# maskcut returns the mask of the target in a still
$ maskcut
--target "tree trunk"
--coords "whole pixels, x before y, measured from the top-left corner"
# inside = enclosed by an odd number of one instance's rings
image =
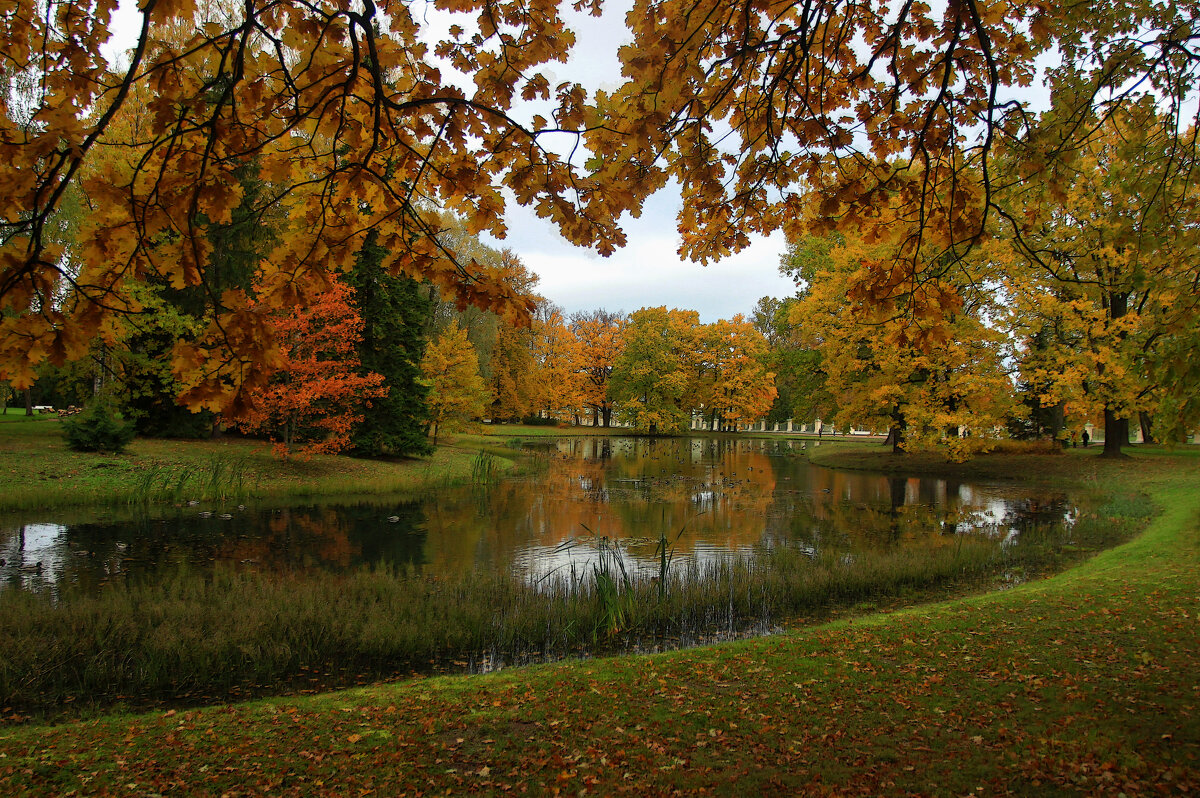
[[[603,427],[610,428],[611,423],[612,408],[606,405],[602,409],[602,413]]]
[[[25,391],[25,416],[34,416],[32,396],[32,389],[28,387]]]
[[[1145,411],[1139,411],[1139,423],[1142,435],[1142,440],[1144,444],[1153,444],[1157,442],[1154,438],[1152,432],[1152,422],[1149,414]]]
[[[1119,458],[1124,456],[1121,450],[1129,441],[1129,433],[1128,418],[1117,418],[1114,411],[1106,406],[1104,412],[1105,439],[1102,457]],[[1126,315],[1128,299],[1128,294],[1120,292],[1113,292],[1108,294],[1109,309],[1108,313],[1110,320],[1115,321]],[[1123,339],[1125,334],[1120,333],[1119,337]]]
[[[905,422],[904,415],[898,405],[893,408],[891,415],[892,421],[888,433],[883,445],[891,445],[893,454],[899,454],[904,452],[903,447]]]
[[[1128,443],[1129,430],[1128,419],[1118,418],[1113,410],[1105,408],[1104,415],[1105,441],[1102,456],[1110,458],[1120,458],[1125,456],[1122,452],[1122,447]]]

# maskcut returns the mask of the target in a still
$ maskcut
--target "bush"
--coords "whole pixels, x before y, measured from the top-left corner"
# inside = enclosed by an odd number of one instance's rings
[[[105,400],[96,400],[81,413],[63,419],[62,423],[68,446],[74,451],[121,453],[135,436],[135,425],[128,421]]]
[[[531,415],[521,418],[521,424],[529,426],[556,426],[560,423],[558,419]]]

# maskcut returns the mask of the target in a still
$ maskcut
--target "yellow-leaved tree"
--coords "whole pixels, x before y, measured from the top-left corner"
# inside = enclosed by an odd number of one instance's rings
[[[578,344],[579,352],[578,372],[583,378],[583,393],[582,402],[585,408],[592,410],[594,426],[610,427],[614,408],[609,386],[615,362],[620,355],[627,319],[624,314],[599,309],[591,312],[573,314],[571,321],[571,330]]]
[[[769,355],[767,341],[751,322],[739,315],[730,320],[721,320],[703,327],[702,340],[702,364],[699,370],[699,401],[697,410],[709,413],[712,417],[714,429],[737,429],[739,424],[752,423],[766,417],[776,399],[775,374],[767,369]]]
[[[964,456],[968,447],[959,435],[986,433],[1003,425],[1011,410],[1012,388],[1004,363],[1007,340],[1002,331],[987,325],[988,293],[982,286],[964,285],[952,292],[945,281],[935,285],[911,286],[921,302],[942,307],[943,320],[934,328],[938,337],[915,340],[905,305],[907,296],[851,304],[846,300],[849,289],[896,244],[884,238],[869,244],[858,238],[847,237],[830,247],[818,246],[808,253],[794,250],[806,289],[790,309],[790,321],[798,345],[818,354],[822,380],[821,389],[829,398],[824,409],[833,411],[832,420],[840,427],[862,426],[887,431],[895,451],[906,445],[946,445],[953,456]]]
[[[442,429],[453,428],[482,416],[488,397],[487,389],[479,373],[479,362],[474,347],[467,338],[466,331],[456,325],[452,325],[427,346],[420,368],[423,378],[429,387],[428,400],[434,446]]]
[[[1062,170],[1055,183],[1025,186],[1023,214],[1012,220],[1011,235],[993,249],[996,259],[1004,262],[1008,323],[1019,341],[1023,374],[1046,406],[1062,403],[1076,422],[1103,416],[1105,456],[1119,456],[1129,439],[1128,421],[1137,418],[1147,439],[1156,426],[1167,438],[1177,438],[1200,420],[1195,352],[1200,350],[1200,193],[1193,178],[1179,172],[1180,165],[1200,166],[1194,157],[1195,127],[1181,135],[1154,102],[1147,101],[1113,110],[1087,141],[1068,170]]]

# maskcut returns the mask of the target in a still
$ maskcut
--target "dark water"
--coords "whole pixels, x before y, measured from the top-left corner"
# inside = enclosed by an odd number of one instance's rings
[[[618,545],[628,569],[654,571],[661,537],[670,542],[675,562],[760,553],[784,545],[812,553],[853,555],[890,547],[927,548],[955,545],[962,535],[981,535],[1015,547],[1032,528],[1070,530],[1077,510],[1064,494],[1018,486],[837,471],[810,465],[799,442],[760,440],[577,438],[536,446],[545,464],[534,473],[481,486],[440,489],[425,498],[301,506],[282,509],[197,504],[70,516],[51,513],[0,520],[0,589],[54,590],[69,583],[90,591],[116,579],[153,579],[156,572],[175,572],[181,563],[202,570],[219,563],[270,571],[339,571],[377,563],[407,565],[424,572],[451,573],[472,569],[502,569],[535,577],[548,573],[585,572],[601,546]]]

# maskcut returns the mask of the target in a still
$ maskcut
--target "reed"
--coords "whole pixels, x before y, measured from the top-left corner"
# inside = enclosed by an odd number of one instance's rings
[[[471,466],[471,483],[476,484],[488,484],[494,481],[500,473],[499,464],[499,458],[487,450],[480,450],[473,458]]]
[[[345,677],[379,678],[484,660],[509,663],[564,656],[580,652],[681,645],[768,628],[788,618],[933,595],[948,588],[1059,567],[1067,556],[1079,556],[1063,538],[1048,534],[1043,544],[1009,549],[990,539],[964,536],[959,544],[917,554],[902,549],[857,557],[813,555],[786,546],[755,558],[738,557],[699,562],[660,555],[658,573],[640,577],[629,568],[617,542],[604,541],[604,554],[586,576],[567,568],[537,579],[481,572],[440,579],[407,567],[374,567],[343,575],[300,576],[222,568],[207,573],[181,568],[152,583],[135,579],[114,583],[92,596],[65,584],[53,596],[8,589],[0,594],[0,705],[49,716],[80,705],[107,706],[127,700],[196,701],[293,690],[301,678],[320,678],[326,687]],[[1078,523],[1122,527],[1124,536],[1141,520],[1084,518]]]
[[[145,504],[157,502],[212,501],[245,500],[257,491],[257,481],[250,478],[246,461],[242,458],[234,459],[213,455],[207,461],[188,467],[154,464],[144,467],[126,489],[117,493],[126,503]]]

